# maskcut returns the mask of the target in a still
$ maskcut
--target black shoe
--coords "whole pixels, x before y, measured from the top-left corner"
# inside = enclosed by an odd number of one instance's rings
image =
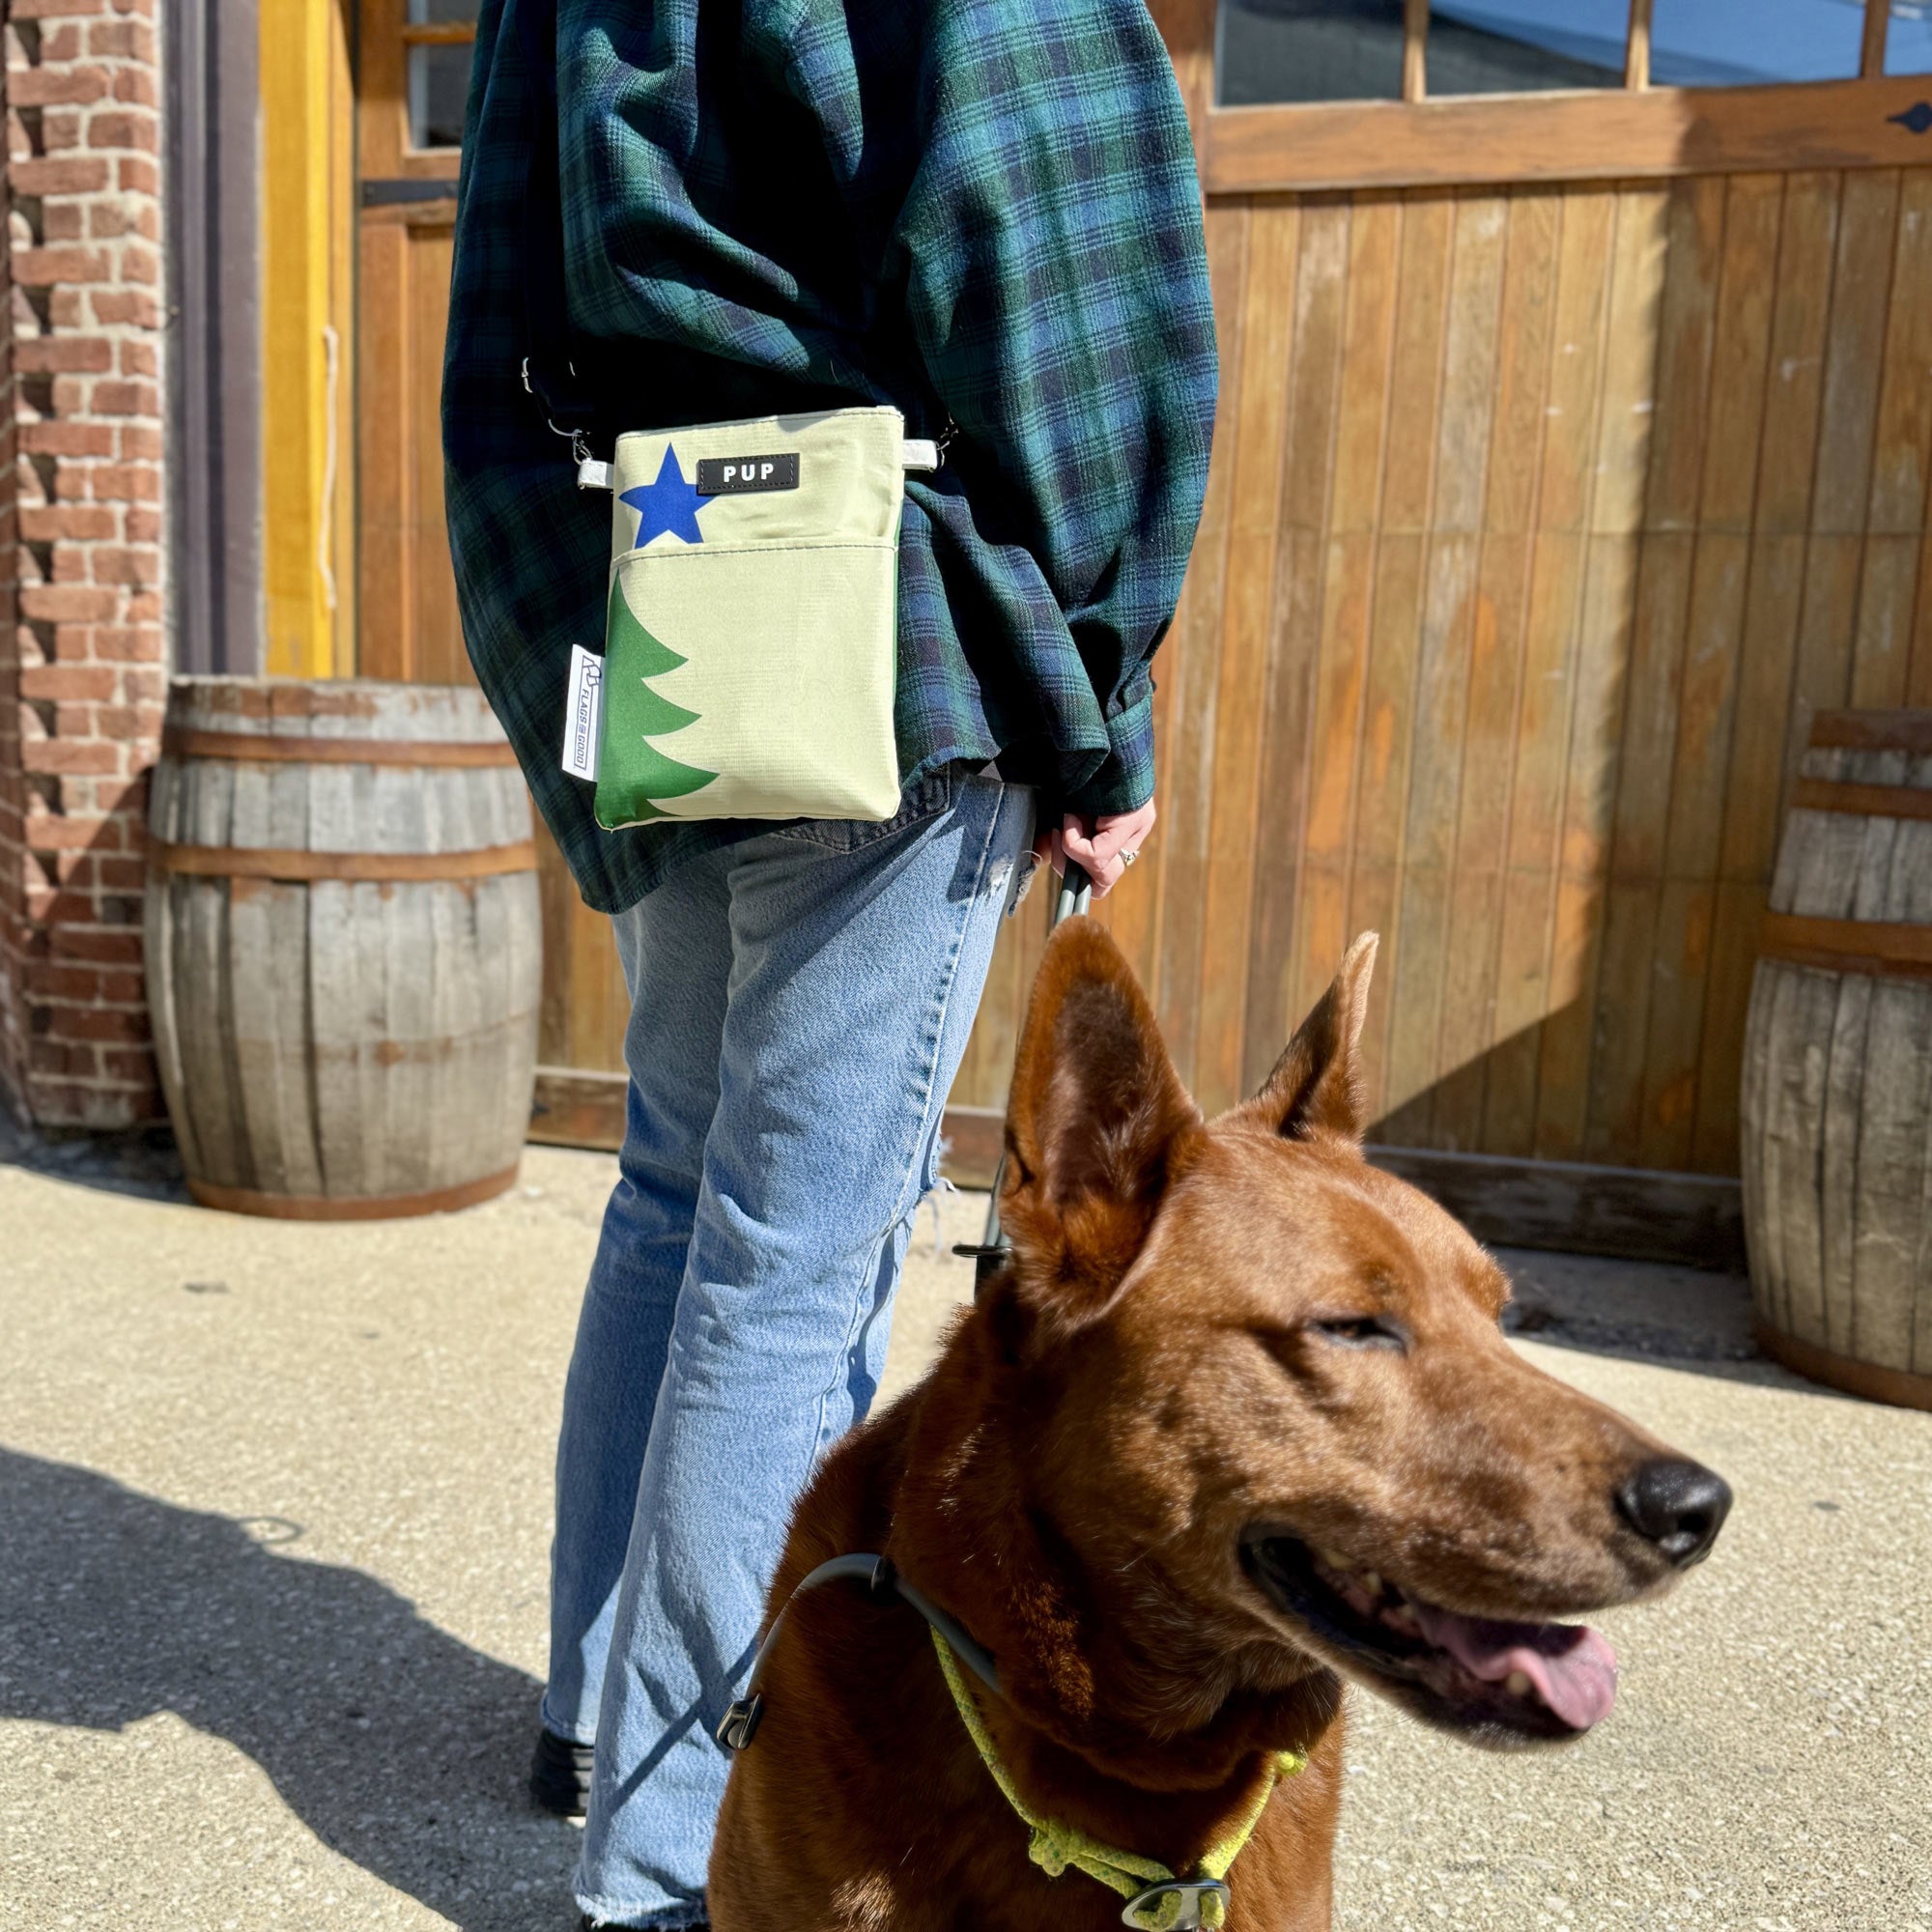
[[[624,1928],[615,1925],[611,1922],[594,1918],[587,1913],[581,1916],[579,1923],[579,1932],[624,1932]],[[707,1926],[701,1922],[696,1932],[708,1932]]]
[[[593,1747],[563,1739],[545,1728],[540,1730],[528,1777],[528,1790],[535,1803],[543,1809],[565,1819],[581,1819],[585,1815],[592,1773]]]

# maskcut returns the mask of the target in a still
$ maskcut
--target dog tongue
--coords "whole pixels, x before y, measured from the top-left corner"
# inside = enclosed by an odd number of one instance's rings
[[[1566,1723],[1580,1732],[1609,1714],[1615,1698],[1617,1668],[1614,1653],[1602,1634],[1586,1626],[1522,1624],[1467,1618],[1416,1601],[1411,1606],[1427,1641],[1448,1652],[1478,1680],[1495,1684],[1519,1669],[1527,1677],[1541,1700]]]

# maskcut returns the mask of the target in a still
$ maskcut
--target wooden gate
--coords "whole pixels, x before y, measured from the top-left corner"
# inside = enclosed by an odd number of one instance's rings
[[[1508,1179],[1517,1238],[1722,1247],[1735,1221],[1736,1105],[1744,1004],[1782,796],[1814,707],[1932,701],[1932,600],[1920,599],[1932,432],[1932,117],[1923,78],[1887,77],[1881,0],[1843,81],[1774,87],[1650,87],[1648,0],[1634,0],[1619,87],[1432,101],[1427,0],[1406,0],[1399,98],[1378,102],[1214,107],[1214,0],[1155,0],[1197,127],[1225,378],[1208,505],[1179,621],[1157,663],[1161,823],[1144,863],[1101,911],[1148,981],[1182,1072],[1210,1109],[1253,1086],[1358,928],[1384,934],[1368,1050],[1378,1138],[1463,1206]],[[374,675],[464,677],[443,542],[435,403],[447,281],[454,146],[437,147],[426,51],[466,39],[463,0],[362,1],[360,667]],[[622,997],[607,931],[554,863],[546,874],[548,1136],[607,1141],[620,1122]],[[960,1172],[984,1172],[1047,910],[1039,895],[1004,934],[952,1113]],[[1639,1170],[1615,1180],[1552,1162]]]

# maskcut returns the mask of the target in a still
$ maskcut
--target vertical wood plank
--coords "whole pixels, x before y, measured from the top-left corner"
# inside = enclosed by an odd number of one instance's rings
[[[1487,1070],[1483,1146],[1491,1151],[1528,1155],[1534,1148],[1543,1022],[1551,1006],[1550,973],[1577,647],[1606,346],[1608,306],[1619,201],[1614,191],[1589,190],[1564,195],[1558,243],[1556,300],[1537,493],[1537,517],[1497,963],[1495,1026],[1500,1037]]]
[[[1597,457],[1588,511],[1589,526],[1563,808],[1560,867],[1551,937],[1548,1016],[1540,1044],[1535,1151],[1549,1158],[1580,1158],[1586,1143],[1607,861],[1616,801],[1628,653],[1635,601],[1645,487],[1652,470],[1650,431],[1657,405],[1660,327],[1673,213],[1683,216],[1667,191],[1636,187],[1618,196]]]
[[[1243,384],[1236,419],[1228,578],[1219,653],[1210,838],[1205,882],[1205,941],[1194,1082],[1196,1097],[1210,1114],[1233,1104],[1241,1091],[1241,1037],[1257,849],[1256,825],[1264,713],[1292,380],[1290,355],[1297,320],[1296,274],[1301,212],[1293,202],[1258,207],[1252,217],[1241,327]]]
[[[1165,1038],[1184,1081],[1193,1081],[1205,937],[1205,880],[1212,820],[1219,642],[1224,615],[1232,522],[1235,426],[1244,375],[1239,355],[1251,213],[1245,204],[1209,207],[1207,218],[1208,253],[1223,363],[1213,459],[1185,593],[1163,653],[1173,695],[1168,796],[1162,809],[1163,888],[1156,970],[1151,992]]]
[[[1359,771],[1354,867],[1350,887],[1352,930],[1378,929],[1388,949],[1387,982],[1393,984],[1399,972],[1401,876],[1414,731],[1418,658],[1441,399],[1455,205],[1448,197],[1426,196],[1405,201],[1377,569],[1366,702],[1364,753]],[[1372,1117],[1389,1103],[1385,1078],[1392,1015],[1399,997],[1373,1004],[1363,1038],[1364,1080]]]
[[[1327,522],[1333,490],[1350,253],[1351,211],[1345,201],[1305,208],[1295,287],[1295,329],[1271,638],[1264,718],[1252,890],[1253,909],[1242,1037],[1241,1092],[1251,1092],[1264,1080],[1295,1019],[1291,990],[1311,753],[1308,733],[1326,602]]]
[[[1464,754],[1438,1046],[1440,1072],[1433,1100],[1431,1138],[1438,1146],[1474,1149],[1482,1145],[1489,1054],[1495,1042],[1498,963],[1533,554],[1559,254],[1561,200],[1552,194],[1512,196],[1496,347],[1497,374],[1472,645]]]

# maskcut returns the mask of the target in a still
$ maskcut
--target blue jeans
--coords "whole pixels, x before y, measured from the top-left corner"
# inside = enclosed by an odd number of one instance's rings
[[[632,1927],[702,1925],[706,1861],[729,1761],[712,1735],[747,1669],[791,1509],[820,1454],[867,1410],[883,1366],[894,1292],[918,1199],[934,1182],[941,1111],[965,1045],[1005,909],[1033,833],[1031,791],[953,771],[921,785],[887,826],[810,822],[752,837],[689,861],[613,924],[632,998],[627,1136],[587,1289],[568,1378],[558,1454],[546,1727],[597,1748],[576,1896],[592,1917]]]

